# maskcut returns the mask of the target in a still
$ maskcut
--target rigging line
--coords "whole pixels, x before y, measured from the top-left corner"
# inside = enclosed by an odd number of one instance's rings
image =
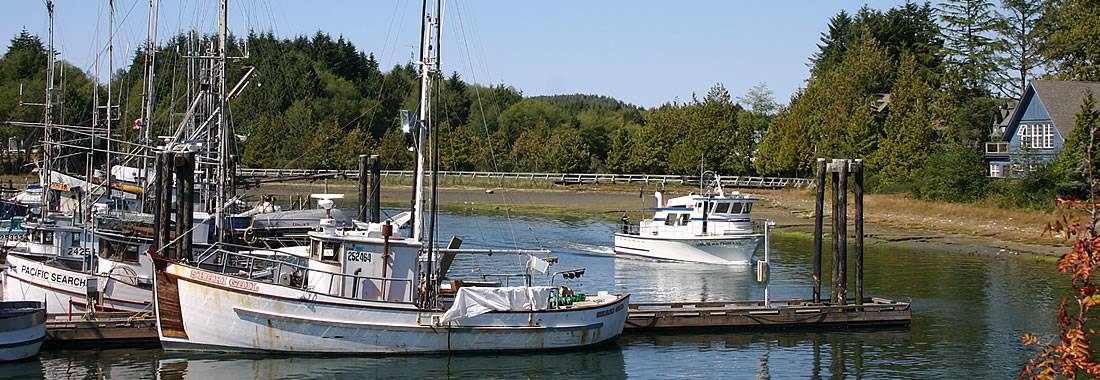
[[[365,116],[369,111],[372,115],[377,111],[376,109],[383,107],[382,97],[386,83],[390,76],[395,74],[396,69],[392,69],[388,75],[382,72],[382,63],[388,55],[396,48],[397,41],[400,37],[402,28],[404,24],[404,19],[408,12],[408,2],[406,2],[405,12],[399,18],[391,17],[391,27],[394,19],[400,20],[398,24],[397,32],[394,36],[394,45],[389,45],[389,41],[390,29],[387,30],[387,37],[383,47],[382,54],[376,61],[379,66],[379,72],[382,77],[378,92],[375,98],[376,104],[356,118],[356,120],[360,117]],[[374,119],[376,118],[372,117],[368,120],[367,129],[368,132],[372,131]],[[393,16],[396,16],[399,2],[395,4]],[[386,53],[386,46],[391,46],[390,53]]]
[[[487,138],[484,142],[489,147],[490,158],[493,170],[499,172],[499,167],[495,155],[492,138],[490,134],[486,119],[482,100],[479,88],[480,86],[476,85],[477,79],[476,72],[471,72],[475,84],[474,88],[483,127]],[[456,11],[458,18],[461,35],[465,49],[467,61],[471,60],[468,42],[466,36],[461,8],[462,7],[456,6]]]

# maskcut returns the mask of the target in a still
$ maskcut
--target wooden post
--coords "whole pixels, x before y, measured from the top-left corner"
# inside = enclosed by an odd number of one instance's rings
[[[181,152],[174,155],[174,169],[176,173],[176,237],[177,241],[176,246],[177,257],[184,260],[193,261],[191,231],[193,223],[194,203],[193,204],[195,157],[195,152]]]
[[[173,169],[173,154],[170,152],[161,152],[157,154],[157,209],[157,248],[162,256],[175,257],[171,251],[169,246],[171,241],[171,216]]]
[[[812,277],[813,295],[813,303],[821,303],[821,276],[823,229],[823,215],[826,175],[826,163],[824,158],[817,158],[817,164],[816,191],[814,225],[813,278]]]
[[[864,219],[863,210],[864,180],[863,159],[858,159],[853,162],[852,170],[855,172],[855,185],[854,189],[855,199],[855,228],[856,238],[855,247],[856,251],[855,264],[855,277],[856,305],[863,305],[864,289],[863,281],[864,247]]]
[[[839,214],[839,189],[838,185],[839,181],[839,172],[832,172],[832,182],[831,186],[832,192],[832,229],[831,233],[832,253],[832,281],[830,301],[833,305],[839,302],[838,288],[839,269],[838,265],[840,261],[839,254],[839,228],[837,215]]]
[[[369,155],[359,155],[358,170],[359,168],[358,188],[359,192],[358,201],[358,220],[363,221],[368,221],[368,205],[370,196],[369,183],[368,165]]]
[[[837,280],[838,288],[838,303],[842,305],[846,304],[847,298],[847,190],[847,186],[850,160],[845,159],[840,161],[839,174],[838,212],[834,217],[837,221],[839,227],[837,236],[839,253],[838,271],[838,276]]]
[[[380,223],[380,208],[381,169],[378,155],[370,155],[367,161],[370,173],[369,180],[370,207],[369,212],[369,222]]]

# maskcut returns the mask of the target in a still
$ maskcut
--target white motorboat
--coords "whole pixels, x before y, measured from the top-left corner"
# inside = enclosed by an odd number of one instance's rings
[[[26,359],[37,355],[44,339],[46,334],[46,313],[44,305],[38,301],[0,301],[0,362]]]
[[[656,260],[718,264],[751,264],[751,259],[763,239],[763,234],[754,233],[751,215],[752,206],[758,199],[736,192],[726,194],[720,184],[720,177],[713,175],[709,185],[698,195],[693,193],[663,201],[663,192],[656,192],[657,204],[652,218],[642,220],[638,225],[627,225],[625,218],[622,231],[614,234],[614,252],[618,255],[633,256]]]

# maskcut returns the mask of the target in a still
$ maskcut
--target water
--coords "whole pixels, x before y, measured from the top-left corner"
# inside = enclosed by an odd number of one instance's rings
[[[1053,315],[1066,280],[1054,271],[1053,264],[1015,257],[968,256],[963,254],[882,249],[871,244],[866,253],[866,294],[913,302],[913,324],[909,327],[852,329],[821,332],[798,330],[640,334],[622,336],[614,345],[582,351],[516,354],[373,357],[317,357],[163,353],[158,349],[50,350],[35,361],[0,365],[0,377],[226,378],[696,378],[704,376],[718,378],[1012,378],[1033,350],[1022,345],[1020,338],[1026,331],[1049,337],[1056,331]],[[762,298],[764,286],[754,282],[752,268],[652,262],[611,257],[611,235],[619,225],[599,220],[556,220],[464,214],[441,215],[442,239],[456,233],[465,239],[464,247],[550,247],[561,260],[552,270],[586,267],[586,275],[566,284],[581,291],[611,290],[631,292],[636,301],[718,300]],[[776,299],[809,298],[810,239],[777,237],[773,242],[771,295]],[[451,271],[467,278],[484,274],[517,272],[525,259],[509,255],[458,257]]]

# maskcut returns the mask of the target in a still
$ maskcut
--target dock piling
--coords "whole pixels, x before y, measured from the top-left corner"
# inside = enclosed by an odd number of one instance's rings
[[[159,250],[160,254],[171,257],[172,255],[168,246],[171,239],[171,217],[173,166],[172,152],[159,152],[157,155],[157,178],[156,182],[157,202],[155,213],[155,248]]]
[[[181,152],[174,155],[174,169],[176,173],[176,224],[175,228],[177,241],[175,245],[178,257],[185,260],[192,261],[192,239],[190,235],[193,224],[194,205],[193,200],[194,186],[195,152]]]
[[[839,251],[836,255],[839,260],[837,264],[838,274],[836,280],[838,304],[843,305],[847,303],[847,259],[848,255],[847,248],[847,188],[850,160],[839,160],[839,177],[838,186],[840,190],[837,195],[838,213],[833,217],[837,220],[838,230],[838,234],[834,237],[838,240],[837,247]]]
[[[855,247],[855,279],[856,305],[862,305],[864,296],[863,278],[864,273],[864,217],[863,212],[864,180],[863,163],[863,159],[855,159],[852,166],[855,177],[854,195],[855,197],[855,232],[856,236]]]
[[[381,173],[381,169],[378,155],[370,155],[367,162],[370,174],[369,177],[369,191],[370,197],[369,222],[375,223],[379,223],[381,214],[380,211]]]
[[[840,211],[838,199],[839,197],[839,173],[830,168],[832,176],[832,182],[831,186],[832,192],[832,217],[831,223],[832,263],[830,298],[831,303],[837,304],[839,300],[837,281],[840,275],[838,266],[840,261],[838,247],[840,230],[839,221],[837,217]],[[833,164],[837,163],[834,159]]]
[[[813,287],[813,295],[812,299],[814,303],[821,303],[821,297],[822,242],[823,228],[823,210],[825,190],[826,172],[826,163],[824,158],[818,158],[816,163],[817,167],[816,186],[816,202],[814,220],[814,240],[812,285]]]

